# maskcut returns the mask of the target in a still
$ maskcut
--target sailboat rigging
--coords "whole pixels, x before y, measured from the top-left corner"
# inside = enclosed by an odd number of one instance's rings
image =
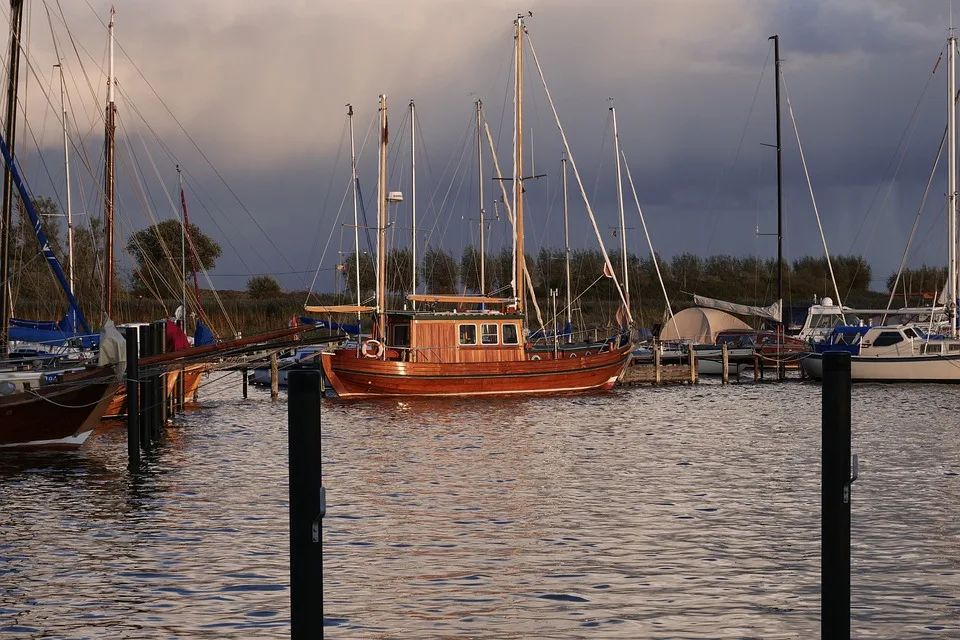
[[[477,296],[410,293],[406,298],[412,302],[452,303],[479,307],[472,310],[388,310],[385,289],[385,247],[386,207],[395,194],[387,191],[386,149],[388,142],[386,96],[380,96],[380,159],[378,163],[378,217],[376,337],[359,344],[321,353],[322,367],[333,389],[343,398],[382,396],[440,396],[553,393],[611,388],[625,368],[631,349],[628,335],[620,333],[590,350],[567,353],[559,349],[535,350],[526,337],[530,334],[525,320],[526,290],[530,276],[524,264],[523,129],[523,75],[524,15],[515,20],[515,72],[514,163],[511,199],[504,198],[513,225],[514,261],[512,272],[513,296],[505,298]],[[482,118],[480,102],[476,106],[479,131]],[[307,306],[308,311],[327,309]],[[499,169],[494,154],[493,159],[499,177]],[[485,282],[480,294],[486,294]],[[482,167],[477,171],[482,180]]]

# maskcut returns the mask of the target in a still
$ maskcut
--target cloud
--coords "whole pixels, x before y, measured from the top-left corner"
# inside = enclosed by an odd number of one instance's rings
[[[773,252],[754,241],[757,220],[775,220],[774,153],[762,144],[773,142],[773,70],[768,35],[780,33],[785,77],[814,187],[832,244],[865,252],[879,276],[896,266],[944,125],[944,63],[930,75],[945,38],[946,4],[880,0],[686,0],[682,2],[541,0],[530,3],[529,31],[603,230],[617,219],[607,97],[615,99],[621,138],[659,250],[666,255],[682,251]],[[376,113],[378,93],[391,96],[392,184],[408,191],[406,104],[416,99],[421,133],[419,186],[424,225],[437,225],[435,236],[457,254],[471,238],[465,212],[476,210],[471,125],[473,99],[483,97],[505,170],[509,170],[513,4],[500,0],[480,3],[445,0],[262,3],[249,0],[143,2],[117,5],[119,107],[125,133],[136,146],[154,130],[189,172],[191,185],[210,202],[196,216],[227,244],[221,272],[285,271],[310,269],[329,240],[324,269],[333,267],[342,229],[336,217],[349,178],[343,140],[347,102],[355,105],[358,145]],[[104,85],[102,71],[109,4],[62,3],[70,30],[84,52],[85,76],[70,48],[67,57],[71,101],[91,159],[97,157]],[[558,164],[561,146],[531,59],[527,61],[526,123],[535,133],[536,166],[552,176],[528,187],[532,211],[549,212],[551,224],[531,220],[531,233],[546,245],[563,242],[557,215]],[[794,255],[819,254],[819,237],[811,220],[809,199],[790,120],[784,103],[785,194]],[[50,34],[38,5],[31,21],[31,59],[44,89],[52,84]],[[54,158],[56,123],[33,88],[28,118],[48,123],[40,145]],[[182,124],[257,221],[251,220],[180,129]],[[361,160],[362,183],[368,196],[373,193],[375,161],[369,145]],[[133,227],[149,220],[127,184],[122,187]],[[580,213],[573,225],[584,246],[595,241]],[[425,204],[446,201],[441,225]],[[160,174],[171,172],[164,154],[155,148]],[[879,225],[868,247],[859,228]],[[644,252],[643,238],[635,231],[632,250]],[[300,287],[299,279],[284,276],[285,286]],[[938,177],[930,205],[944,189]],[[408,215],[407,203],[395,210],[398,219]]]

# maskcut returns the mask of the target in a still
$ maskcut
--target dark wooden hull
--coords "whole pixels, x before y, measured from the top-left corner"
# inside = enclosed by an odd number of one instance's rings
[[[65,376],[64,382],[21,393],[0,397],[0,449],[28,447],[57,448],[77,448],[84,442],[105,412],[118,386],[118,382],[112,366]]]
[[[542,394],[574,392],[612,388],[626,366],[632,348],[628,345],[619,349],[583,357],[495,362],[423,363],[373,359],[357,357],[350,352],[325,352],[322,356],[323,370],[330,384],[341,398],[357,398],[391,396],[461,396],[515,394]]]
[[[201,364],[187,366],[184,370],[184,394],[185,402],[195,402],[202,375],[206,371],[206,366]],[[127,416],[127,399],[126,386],[124,385],[117,390],[110,403],[103,417],[108,418],[117,418]],[[175,394],[180,370],[175,369],[167,373],[167,399]]]

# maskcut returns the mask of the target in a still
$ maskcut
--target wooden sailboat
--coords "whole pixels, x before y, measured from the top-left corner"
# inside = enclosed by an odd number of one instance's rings
[[[352,347],[322,353],[322,366],[329,383],[341,398],[393,396],[457,396],[499,394],[540,394],[612,388],[627,364],[632,346],[623,334],[597,346],[596,352],[566,354],[556,351],[535,351],[525,338],[528,334],[524,314],[526,277],[523,246],[522,62],[523,58],[524,18],[518,15],[515,25],[516,60],[515,75],[516,109],[516,142],[513,186],[515,243],[513,297],[410,294],[408,301],[477,306],[475,311],[386,311],[385,280],[386,207],[389,199],[386,188],[387,96],[380,97],[380,146],[378,192],[377,300],[374,309],[358,306],[336,311],[360,313],[369,310],[376,312],[374,338]],[[307,307],[307,312],[331,312],[331,307]]]

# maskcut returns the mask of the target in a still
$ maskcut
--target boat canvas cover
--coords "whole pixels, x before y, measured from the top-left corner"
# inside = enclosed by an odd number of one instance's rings
[[[676,313],[673,318],[668,320],[663,327],[660,334],[660,341],[676,341],[681,340],[701,344],[715,344],[717,334],[722,331],[739,329],[744,330],[751,330],[750,326],[737,318],[723,311],[715,309],[698,307],[691,307]]]
[[[781,320],[781,301],[778,301],[766,307],[743,305],[696,295],[694,295],[694,304],[735,314],[753,316],[769,319],[779,323]]]

